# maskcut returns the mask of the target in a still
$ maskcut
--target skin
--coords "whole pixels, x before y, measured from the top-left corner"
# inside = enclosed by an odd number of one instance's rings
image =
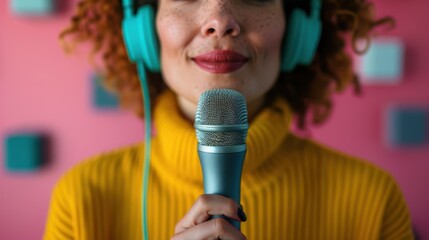
[[[175,234],[170,240],[199,239],[247,239],[244,235],[225,220],[220,218],[207,221],[211,215],[224,215],[234,220],[241,221],[238,216],[237,211],[240,206],[233,200],[219,195],[201,195],[188,212],[176,225],[175,230]]]
[[[280,53],[285,25],[285,20],[282,0],[160,0],[157,14],[156,25],[161,48],[161,60],[163,77],[168,86],[177,94],[179,106],[183,113],[190,121],[194,120],[197,105],[200,94],[207,90],[217,88],[228,88],[237,90],[245,96],[248,105],[249,119],[263,106],[265,95],[275,83],[280,71]],[[207,72],[198,67],[190,58],[218,49],[236,51],[249,58],[248,62],[241,68],[234,72],[223,74],[216,74]]]
[[[245,96],[250,120],[260,110],[264,103],[265,95],[274,86],[280,71],[280,53],[285,26],[285,19],[282,0],[160,0],[157,13],[156,26],[161,47],[161,54],[162,74],[165,82],[176,94],[181,112],[189,121],[193,122],[200,94],[207,90],[218,88],[228,88],[237,90]],[[223,219],[217,219],[209,220],[210,215],[224,215],[240,221],[237,211],[240,206],[231,199],[216,195],[202,195],[194,204],[187,214],[177,223],[173,240],[186,239],[247,239],[244,235]],[[248,62],[241,68],[233,72],[220,74],[207,72],[198,67],[191,58],[218,49],[236,51],[249,58]]]

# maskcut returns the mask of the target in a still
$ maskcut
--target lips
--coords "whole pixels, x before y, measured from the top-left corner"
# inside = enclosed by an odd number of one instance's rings
[[[233,51],[227,50],[215,50],[198,56],[191,59],[200,67],[200,68],[208,72],[213,73],[228,73],[236,71],[242,67],[248,62],[248,58],[239,53]]]

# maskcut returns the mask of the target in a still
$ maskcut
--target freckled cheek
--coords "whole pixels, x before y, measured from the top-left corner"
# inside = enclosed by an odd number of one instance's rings
[[[273,25],[273,27],[267,28],[266,27],[265,38],[267,43],[266,44],[270,46],[272,47],[270,48],[277,48],[281,45],[284,34],[284,26],[283,24],[279,24],[277,25]]]
[[[275,56],[280,56],[284,31],[278,30],[281,29],[285,29],[281,27],[282,26],[276,25],[280,27],[277,28],[276,27],[270,28],[266,28],[263,33],[261,41],[261,45],[264,50],[265,54],[266,57],[271,58]]]
[[[186,25],[181,21],[170,19],[163,19],[157,23],[158,35],[159,41],[162,49],[162,53],[172,57],[175,53],[180,53],[180,49],[183,49],[186,42]]]

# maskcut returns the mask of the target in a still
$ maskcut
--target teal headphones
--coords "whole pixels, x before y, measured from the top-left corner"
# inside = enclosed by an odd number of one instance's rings
[[[136,13],[134,13],[134,0],[122,0],[124,12],[124,17],[122,23],[122,28],[123,36],[129,59],[133,62],[143,62],[148,69],[153,72],[160,72],[160,56],[157,36],[155,26],[155,11],[151,5],[147,4],[139,7]]]
[[[159,48],[155,26],[155,11],[152,5],[148,4],[139,7],[136,13],[134,13],[134,0],[122,0],[124,12],[124,16],[122,26],[123,36],[129,57],[132,62],[143,62],[148,69],[153,72],[159,72],[161,68]],[[305,65],[310,64],[313,59],[315,53],[320,39],[322,28],[320,18],[321,0],[310,0],[310,15],[308,16],[303,9],[294,9],[290,15],[286,30],[282,55],[281,70],[285,72],[291,72],[298,64]]]

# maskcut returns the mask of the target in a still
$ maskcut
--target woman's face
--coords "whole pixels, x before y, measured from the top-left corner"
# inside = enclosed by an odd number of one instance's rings
[[[248,106],[249,115],[252,116],[263,104],[264,96],[275,83],[280,70],[280,50],[285,27],[285,18],[283,10],[283,0],[160,0],[157,14],[156,25],[161,48],[161,60],[163,77],[168,86],[177,94],[181,110],[189,119],[193,119],[200,94],[207,90],[218,88],[228,88],[237,90],[245,96]]]

